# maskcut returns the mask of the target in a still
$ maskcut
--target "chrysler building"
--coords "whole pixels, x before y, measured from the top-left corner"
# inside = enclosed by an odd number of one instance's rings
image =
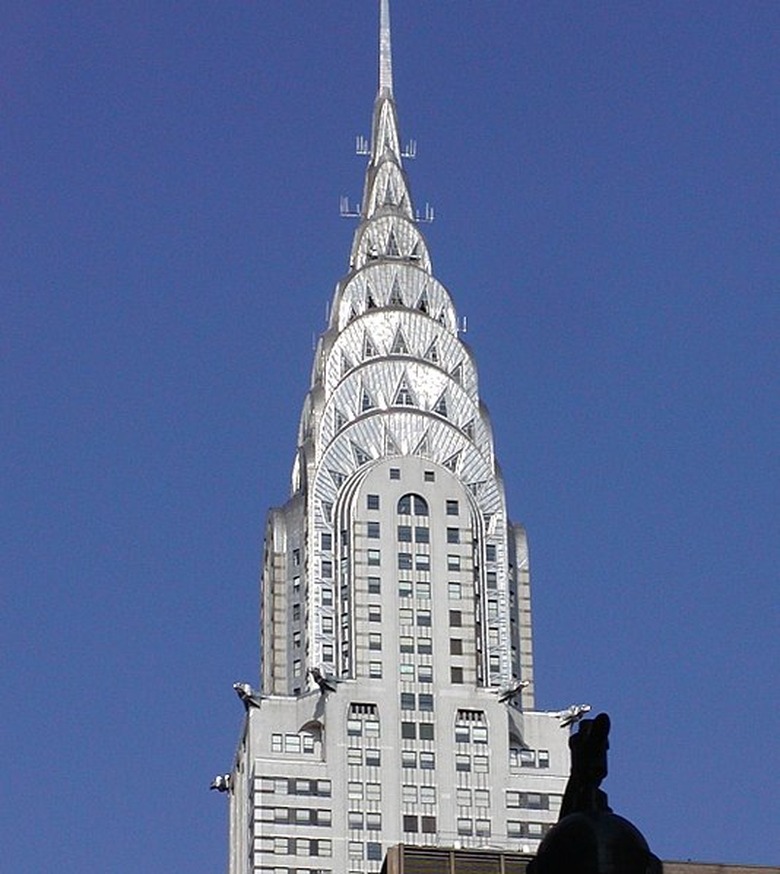
[[[232,772],[215,780],[228,796],[230,808],[230,874],[351,874],[379,871],[387,849],[396,843],[534,851],[557,815],[569,765],[568,734],[556,714],[535,711],[528,555],[524,528],[510,521],[488,413],[481,401],[475,357],[461,337],[453,298],[434,273],[404,168],[393,82],[388,0],[380,0],[379,73],[363,195],[346,274],[336,285],[326,329],[319,340],[300,419],[289,500],[267,516],[261,587],[261,656],[259,688],[235,684],[247,712]]]

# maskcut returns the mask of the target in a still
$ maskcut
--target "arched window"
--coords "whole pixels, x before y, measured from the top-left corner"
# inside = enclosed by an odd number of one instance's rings
[[[425,516],[429,515],[428,505],[424,498],[419,495],[410,493],[403,496],[399,499],[397,506],[397,513],[400,515],[408,515]]]

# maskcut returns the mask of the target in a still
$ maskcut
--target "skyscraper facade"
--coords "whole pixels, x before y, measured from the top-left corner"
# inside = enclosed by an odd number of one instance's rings
[[[451,295],[435,277],[404,169],[393,86],[388,0],[380,0],[379,79],[362,203],[345,276],[336,287],[326,331],[320,338],[300,422],[289,501],[268,514],[261,586],[261,661],[259,689],[237,688],[248,711],[229,784],[231,874],[378,871],[387,848],[397,843],[532,850],[555,819],[568,772],[567,736],[554,714],[535,711],[528,557],[524,529],[508,520],[503,483],[495,457],[489,416],[480,399],[474,356],[463,341]]]

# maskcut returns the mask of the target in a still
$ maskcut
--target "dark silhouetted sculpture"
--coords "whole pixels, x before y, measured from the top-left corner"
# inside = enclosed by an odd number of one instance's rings
[[[650,850],[645,839],[634,825],[611,811],[606,794],[599,786],[607,774],[607,756],[610,721],[606,713],[580,721],[578,732],[570,737],[571,771],[563,799],[559,820],[542,841],[536,858],[528,864],[528,874],[662,874],[662,863]]]

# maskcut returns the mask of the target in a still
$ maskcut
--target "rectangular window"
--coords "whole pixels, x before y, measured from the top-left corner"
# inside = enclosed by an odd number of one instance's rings
[[[380,510],[380,496],[377,494],[367,494],[367,509],[372,510]]]
[[[487,571],[486,578],[487,588],[493,590],[497,588],[497,573],[494,571]]]
[[[435,767],[435,755],[433,752],[421,751],[419,755],[420,768],[424,770],[433,770]]]
[[[463,655],[463,639],[453,638],[450,641],[450,655]]]
[[[397,540],[400,542],[412,542],[412,530],[411,526],[405,525],[399,525],[397,529]]]
[[[365,764],[368,766],[380,766],[381,762],[381,757],[379,749],[365,749]]]
[[[381,594],[381,581],[379,577],[369,576],[368,579],[368,590],[369,594]]]
[[[417,646],[417,650],[418,654],[424,655],[428,655],[432,654],[432,638],[422,638],[422,637],[418,639]]]
[[[390,468],[389,472],[389,476],[390,480],[401,480],[401,472],[399,468]]]
[[[433,723],[420,723],[418,727],[419,731],[419,738],[422,740],[434,740],[434,727]]]
[[[428,544],[430,541],[430,528],[423,526],[415,526],[415,542],[420,543]]]
[[[428,471],[424,471],[424,482],[435,482],[435,472],[431,470],[426,470]]]
[[[417,768],[417,755],[415,750],[401,750],[401,763],[403,768]]]
[[[432,816],[421,816],[420,820],[421,824],[421,833],[436,833],[436,817]]]
[[[382,614],[381,605],[368,605],[368,618],[370,622],[382,622]]]
[[[416,804],[418,800],[418,788],[416,785],[408,784],[402,784],[402,802],[409,804]]]
[[[460,600],[462,596],[462,591],[461,582],[452,581],[448,583],[448,596],[450,600]]]
[[[321,547],[323,551],[331,551],[332,547],[332,534],[324,532],[321,535]]]
[[[430,570],[430,555],[421,553],[418,553],[415,558],[415,566],[417,570],[421,570],[425,571]]]
[[[467,818],[457,818],[457,831],[459,835],[471,835],[473,830],[472,820]]]
[[[460,543],[460,528],[447,527],[447,543],[454,544]]]
[[[348,737],[358,737],[362,736],[363,724],[361,719],[350,718],[347,722],[347,731]]]
[[[381,551],[377,549],[368,549],[367,552],[367,560],[369,566],[381,566]]]
[[[398,610],[399,622],[401,624],[412,624],[414,617],[413,610],[409,608],[401,608]]]
[[[353,782],[348,782],[348,797],[352,799],[363,799],[363,784],[359,782]]]
[[[399,664],[399,675],[402,680],[408,682],[414,682],[414,665],[409,663],[402,663]]]
[[[382,647],[382,637],[381,633],[376,632],[372,632],[368,634],[369,642],[369,650],[376,651],[381,651]]]
[[[459,515],[459,504],[457,500],[446,500],[446,514],[451,516],[455,516]]]
[[[431,596],[431,583],[428,581],[417,582],[416,590],[417,598],[423,600],[430,600]]]
[[[455,743],[469,743],[471,738],[470,728],[469,725],[459,724],[455,724]]]
[[[538,750],[538,768],[550,768],[550,755],[548,750]]]
[[[349,748],[347,752],[347,759],[349,765],[359,766],[363,764],[362,754],[362,750],[359,748]]]
[[[475,755],[473,758],[473,769],[475,773],[489,773],[489,762],[487,756],[483,756]]]
[[[399,597],[412,597],[413,593],[413,584],[411,580],[400,580],[398,584],[399,590]]]
[[[461,567],[461,559],[459,555],[455,554],[448,554],[447,559],[447,566],[448,570],[453,571],[460,571]]]
[[[489,790],[483,789],[474,789],[474,802],[477,807],[490,807],[490,795]]]
[[[485,819],[477,819],[475,822],[475,832],[477,836],[490,836],[491,832],[491,825],[489,820]]]
[[[418,682],[423,683],[431,683],[433,680],[433,670],[432,665],[420,665],[418,668]]]
[[[496,544],[486,544],[486,560],[489,562],[496,562]]]
[[[420,802],[424,804],[436,804],[436,788],[433,786],[420,786]]]
[[[322,631],[325,633],[332,633],[334,627],[333,616],[322,616]]]
[[[322,587],[322,606],[332,606],[333,602],[333,590],[329,587]]]
[[[362,830],[364,825],[364,814],[360,811],[348,811],[348,827],[351,829],[358,829]]]
[[[364,723],[364,733],[366,737],[380,737],[380,721],[376,718],[367,718]]]
[[[458,806],[466,807],[470,807],[472,802],[471,797],[471,789],[467,788],[458,788],[456,791],[456,801]]]
[[[483,725],[474,725],[472,731],[472,740],[474,743],[487,744],[488,740],[488,733],[487,726]]]
[[[412,722],[401,722],[401,737],[404,739],[416,739],[416,723]]]
[[[302,669],[302,665],[301,660],[297,659],[293,663],[293,676],[297,677],[301,675]]]
[[[523,837],[524,835],[523,823],[517,821],[507,820],[507,834],[509,838]]]
[[[377,679],[382,678],[382,665],[381,661],[375,661],[373,660],[369,662],[369,677]]]
[[[405,815],[403,817],[403,831],[409,833],[417,833],[418,829],[418,817],[415,815]]]
[[[449,610],[449,623],[451,627],[462,627],[462,614],[460,610]]]
[[[364,851],[363,843],[358,841],[350,841],[348,844],[348,856],[352,859],[362,859]]]
[[[366,812],[366,826],[367,830],[376,831],[381,830],[382,825],[381,820],[381,812]]]
[[[419,706],[419,710],[423,712],[433,712],[434,708],[434,701],[432,693],[420,693],[418,697]]]
[[[431,615],[432,615],[430,610],[417,610],[417,625],[421,627],[431,627]]]
[[[366,842],[366,859],[373,861],[382,861],[382,846],[380,842]]]
[[[451,666],[451,684],[463,684],[464,680],[463,677],[464,676],[463,667]]]
[[[410,636],[401,636],[399,639],[399,648],[401,653],[414,653],[414,638]]]
[[[470,756],[466,754],[456,754],[455,761],[456,771],[461,772],[471,772],[471,763]]]
[[[369,521],[367,524],[367,534],[368,538],[375,539],[380,539],[380,523],[377,521]]]
[[[415,710],[416,706],[414,693],[407,693],[403,692],[405,693],[401,693],[401,710]]]
[[[412,559],[412,554],[407,552],[399,552],[397,557],[398,559],[397,563],[399,569],[404,570],[411,570],[413,566]]]
[[[367,783],[365,787],[365,796],[367,800],[376,801],[381,801],[381,784],[377,783]]]

